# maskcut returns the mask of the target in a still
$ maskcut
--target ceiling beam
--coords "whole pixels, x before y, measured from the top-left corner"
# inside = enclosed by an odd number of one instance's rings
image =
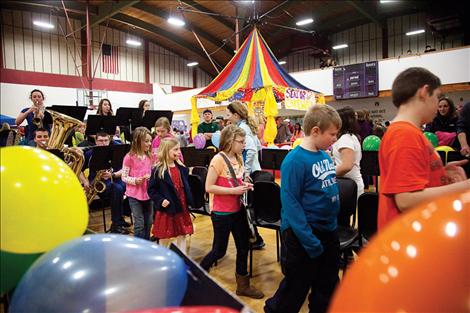
[[[186,30],[191,31],[192,28],[195,32],[199,35],[215,46],[218,47],[222,45],[222,42],[217,40],[211,35],[198,27],[192,25],[188,25],[188,21],[186,20],[187,24],[183,26]],[[155,15],[165,20],[168,18],[168,15],[164,12],[156,8],[144,3],[140,2],[132,6],[133,7],[153,15]],[[231,56],[233,55],[233,49],[232,49],[226,45],[221,49]]]
[[[381,20],[374,17],[375,16],[377,16],[377,12],[371,7],[366,4],[368,2],[361,2],[349,0],[345,2],[348,4],[361,14],[372,22],[376,24],[381,28],[383,28],[386,26],[384,20]]]
[[[192,7],[200,11],[207,12],[213,14],[219,14],[216,12],[212,11],[204,6],[194,1],[190,0],[181,0],[180,2]],[[235,27],[235,23],[226,18],[219,16],[211,15],[207,16],[213,19],[214,19],[227,28],[233,31],[234,31]]]
[[[90,27],[97,25],[112,17],[124,9],[139,3],[141,0],[134,0],[132,1],[121,1],[117,2],[111,1],[104,1],[103,5],[98,6],[98,16],[92,16],[90,20]]]
[[[2,1],[1,6],[8,5],[13,5],[13,6],[17,5],[29,7],[33,12],[35,7],[36,8],[48,10],[53,9],[59,12],[63,12],[63,7],[61,1],[48,1],[32,0],[30,1]],[[82,14],[85,14],[86,10],[86,5],[79,2],[73,1],[65,1],[65,5],[67,12]],[[90,6],[90,15],[97,15],[97,11],[95,6]]]
[[[175,43],[187,50],[192,52],[205,61],[207,61],[207,57],[202,50],[196,48],[194,44],[186,41],[176,36],[172,33],[168,31],[138,19],[121,13],[117,13],[112,19],[116,20],[116,21],[134,26],[142,30],[155,34]]]

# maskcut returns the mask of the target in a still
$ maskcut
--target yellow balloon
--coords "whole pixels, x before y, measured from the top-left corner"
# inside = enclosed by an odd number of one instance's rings
[[[292,150],[293,149],[302,143],[303,139],[304,138],[297,138],[294,142],[292,146]]]
[[[434,149],[437,151],[445,151],[443,152],[455,151],[452,147],[446,146],[439,146]]]
[[[0,148],[1,214],[1,250],[12,253],[39,253],[49,251],[64,242],[82,235],[86,228],[88,221],[88,209],[86,199],[80,183],[74,172],[64,162],[54,155],[44,150],[23,146]]]

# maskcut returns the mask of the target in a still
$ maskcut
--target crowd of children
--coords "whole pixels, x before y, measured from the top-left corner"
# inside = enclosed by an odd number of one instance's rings
[[[310,312],[325,312],[337,283],[340,259],[337,219],[339,208],[339,192],[335,177],[345,176],[355,180],[362,194],[364,188],[360,174],[361,139],[375,131],[384,131],[373,126],[364,112],[356,114],[350,106],[337,111],[328,105],[314,105],[304,115],[303,126],[296,124],[292,139],[303,138],[302,143],[290,152],[282,163],[281,200],[282,204],[281,221],[282,242],[286,256],[283,260],[284,277],[275,293],[266,301],[265,312],[299,312],[308,294]],[[470,190],[470,183],[461,167],[468,161],[452,162],[445,166],[423,134],[422,125],[432,123],[440,104],[449,106],[449,99],[441,97],[439,78],[423,68],[410,68],[399,74],[392,85],[392,99],[399,112],[384,134],[379,153],[381,176],[378,219],[379,231],[398,215],[421,202],[448,192]],[[162,117],[155,122],[155,138],[146,127],[134,128],[130,151],[123,159],[122,178],[134,221],[134,236],[147,239],[153,234],[161,244],[167,246],[172,242],[185,252],[187,239],[194,231],[189,210],[193,202],[189,180],[189,169],[185,166],[181,151],[181,140],[172,134],[169,119]],[[218,153],[210,162],[206,179],[206,191],[211,194],[210,202],[213,237],[212,250],[201,260],[201,266],[207,271],[226,254],[230,233],[234,237],[236,248],[235,276],[238,295],[259,299],[264,297],[263,292],[251,285],[247,270],[250,233],[245,210],[241,200],[242,195],[253,189],[253,172],[261,169],[257,156],[262,144],[257,136],[258,128],[241,102],[234,102],[228,105],[227,119],[232,124],[224,127],[221,133]],[[23,110],[18,117],[18,122],[40,116],[44,98],[42,91],[34,90],[30,95],[32,106]],[[112,114],[111,103],[106,99],[100,105],[101,114]],[[285,137],[278,140],[283,143],[290,137],[286,126]],[[468,144],[465,140],[461,151],[468,153]],[[333,148],[333,159],[325,150]],[[278,129],[285,126],[278,118]],[[148,109],[148,100],[140,105]],[[204,132],[210,141],[210,130]],[[213,113],[206,109],[206,116]],[[28,138],[35,138],[32,131]]]

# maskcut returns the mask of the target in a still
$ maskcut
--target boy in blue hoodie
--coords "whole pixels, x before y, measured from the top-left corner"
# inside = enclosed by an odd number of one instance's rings
[[[339,194],[336,182],[335,166],[332,160],[324,150],[331,146],[337,139],[338,132],[341,127],[341,120],[337,112],[331,107],[327,105],[313,105],[307,112],[304,118],[304,130],[306,136],[301,144],[289,153],[283,162],[281,169],[282,178],[281,191],[282,210],[281,215],[281,230],[286,256],[283,261],[285,276],[274,296],[266,301],[265,312],[272,313],[277,312],[290,313],[299,312],[309,291],[309,312],[325,312],[338,280],[340,250],[338,236],[336,231],[339,208]]]

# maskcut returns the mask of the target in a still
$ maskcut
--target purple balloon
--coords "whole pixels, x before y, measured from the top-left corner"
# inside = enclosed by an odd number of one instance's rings
[[[202,134],[197,134],[193,139],[193,143],[196,149],[203,149],[205,147],[206,141],[205,136]]]

